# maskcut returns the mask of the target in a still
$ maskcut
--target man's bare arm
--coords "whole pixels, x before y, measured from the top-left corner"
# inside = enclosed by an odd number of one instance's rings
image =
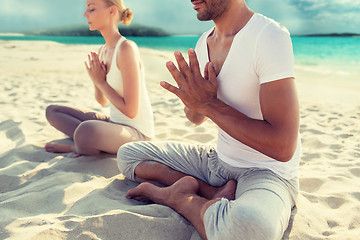
[[[209,118],[232,137],[264,154],[277,160],[283,162],[290,160],[296,148],[299,123],[299,110],[297,96],[293,78],[284,79],[268,83],[262,84],[260,90],[260,99],[261,109],[264,120],[258,120],[250,118],[221,101],[217,97],[217,82],[214,68],[211,63],[206,66],[204,77],[201,76],[195,52],[190,49],[189,54],[189,66],[181,55],[176,52],[175,56],[179,66],[179,71],[172,62],[167,64],[168,69],[177,83],[179,88],[173,86],[167,83],[162,83],[163,87],[177,95],[184,103],[186,107]]]
[[[270,157],[282,162],[285,162],[291,159],[296,149],[299,125],[299,109],[296,92],[293,79],[284,79],[268,83],[263,84],[260,89],[260,102],[264,120],[258,120],[250,118],[219,100],[215,100],[210,104],[206,106],[200,111],[218,125],[224,131],[237,140],[257,150]]]
[[[189,121],[196,125],[200,125],[207,120],[207,117],[204,115],[197,112],[192,111],[192,110],[185,106],[184,111]]]

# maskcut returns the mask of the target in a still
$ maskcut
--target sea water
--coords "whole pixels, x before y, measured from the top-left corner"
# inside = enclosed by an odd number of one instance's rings
[[[350,73],[360,76],[360,37],[292,37],[295,60],[295,64],[304,68],[320,71],[324,73],[343,73],[345,74]]]
[[[312,71],[317,71],[329,74],[335,73],[354,74],[360,77],[360,38],[356,37],[314,37],[292,36],[295,62],[296,66]],[[126,37],[136,42],[139,47],[152,48],[152,49],[172,51],[179,50],[185,52],[190,48],[194,48],[199,36],[171,36],[167,37]],[[53,41],[65,44],[104,44],[103,37],[63,36],[0,36],[0,40],[14,40],[37,41]]]

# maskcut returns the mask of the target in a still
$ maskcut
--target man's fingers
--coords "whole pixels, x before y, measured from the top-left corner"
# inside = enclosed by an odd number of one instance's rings
[[[167,62],[166,65],[173,78],[177,83],[179,87],[181,86],[185,86],[187,84],[184,76],[176,67],[173,62],[169,61],[171,62]]]
[[[182,95],[182,91],[178,88],[164,81],[163,81],[159,83],[161,84],[160,85],[165,89],[171,92],[176,95],[181,99]]]
[[[204,78],[205,80],[209,80],[209,66],[210,62],[206,63],[204,70]]]
[[[193,73],[195,78],[201,77],[201,74],[199,65],[196,53],[195,52],[193,49],[189,49],[188,53],[189,57],[189,62],[190,68],[192,72]]]
[[[183,56],[180,51],[176,51],[175,53],[175,57],[179,67],[180,72],[186,77],[186,79],[192,78],[191,74],[192,74],[191,70],[189,66]]]
[[[218,81],[217,81],[215,68],[213,63],[209,62],[208,65],[208,79],[213,86],[217,88],[218,84]]]

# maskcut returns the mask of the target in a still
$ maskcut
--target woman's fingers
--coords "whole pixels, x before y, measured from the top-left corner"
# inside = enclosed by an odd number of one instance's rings
[[[86,68],[89,74],[90,70],[90,69],[87,62],[85,61],[84,63]]]
[[[91,70],[98,67],[106,71],[106,67],[105,65],[105,69],[102,63],[101,64],[99,58],[97,54],[93,52],[92,51],[89,55],[88,53],[88,62],[89,62],[88,66],[88,70]]]
[[[90,71],[92,69],[94,65],[91,57],[89,53],[88,56],[89,65]]]
[[[101,66],[104,72],[107,72],[107,68],[105,64],[103,63],[105,62],[101,62]]]

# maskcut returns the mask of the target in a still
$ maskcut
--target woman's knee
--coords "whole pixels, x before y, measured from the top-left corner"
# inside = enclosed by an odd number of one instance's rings
[[[98,129],[94,123],[92,122],[94,121],[88,120],[90,121],[85,121],[80,123],[78,127],[76,129],[74,133],[74,141],[76,145],[87,145],[90,143],[95,141],[99,136],[97,136],[99,133]]]
[[[55,112],[57,111],[58,105],[49,105],[46,109],[45,113],[46,117],[49,122],[51,121],[53,117]]]

